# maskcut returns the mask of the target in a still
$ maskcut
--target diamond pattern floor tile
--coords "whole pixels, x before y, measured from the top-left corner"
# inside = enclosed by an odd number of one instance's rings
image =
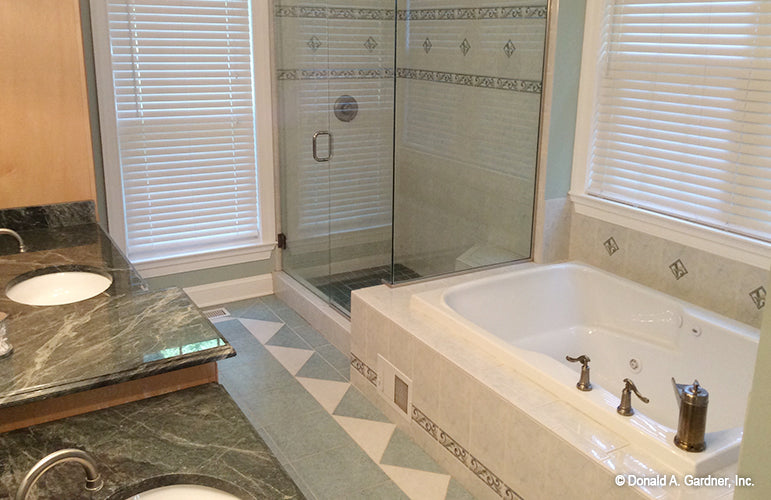
[[[397,500],[407,498],[414,500],[465,500],[473,498],[354,387],[348,382],[349,361],[299,316],[273,295],[253,301],[239,301],[232,309],[242,314],[234,321],[222,321],[216,325],[237,350],[237,357],[220,362],[222,383],[228,388],[249,419],[277,454],[310,500],[359,498]]]
[[[292,375],[296,375],[301,368],[305,365],[308,360],[314,353],[314,352],[310,350],[268,345],[264,346]]]
[[[313,352],[313,354],[304,365],[296,374],[299,377],[313,378],[343,382],[347,382],[347,380],[336,370],[320,355],[316,352]]]
[[[370,403],[356,388],[351,387],[345,395],[340,403],[334,410],[334,415],[339,416],[344,416],[383,422],[390,422],[386,416]]]
[[[334,416],[335,419],[354,440],[376,463],[380,462],[381,458],[389,443],[396,427],[394,424],[378,422],[348,417]]]
[[[447,474],[441,474],[400,467],[381,464],[381,467],[384,471],[394,482],[398,486],[412,499],[427,500],[445,500],[449,484],[451,477]]]
[[[310,346],[299,336],[287,326],[285,325],[264,344],[270,345],[303,349],[310,349]]]
[[[402,431],[397,429],[390,441],[381,459],[381,464],[390,465],[436,473],[444,473],[443,469]]]
[[[284,325],[283,323],[277,322],[259,320],[240,318],[240,321],[255,338],[264,344],[274,336]]]
[[[298,376],[297,380],[322,406],[325,410],[331,414],[335,407],[339,404],[349,387],[348,383],[312,378],[307,378]]]

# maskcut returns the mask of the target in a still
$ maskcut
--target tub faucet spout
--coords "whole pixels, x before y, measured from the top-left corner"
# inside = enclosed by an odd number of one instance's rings
[[[632,416],[634,413],[631,403],[631,396],[632,392],[644,403],[649,403],[649,399],[640,394],[632,380],[625,378],[623,381],[625,385],[622,391],[621,400],[617,410],[618,413],[624,416]]]
[[[20,235],[16,231],[6,228],[0,228],[0,235],[4,235],[3,234],[12,236],[18,241],[19,245],[19,252],[23,254],[26,250],[26,247]]]
[[[26,500],[28,493],[42,475],[56,465],[66,461],[73,461],[79,463],[84,468],[86,475],[86,482],[85,489],[89,491],[97,491],[102,488],[103,482],[98,471],[94,458],[88,453],[82,450],[73,448],[71,449],[63,449],[52,453],[40,460],[24,477],[16,493],[15,500]]]
[[[584,391],[592,391],[592,385],[590,381],[590,369],[588,363],[592,360],[586,355],[581,355],[580,357],[574,358],[570,356],[566,356],[566,360],[570,362],[580,362],[582,366],[581,369],[579,382],[577,382],[576,386],[579,390]]]

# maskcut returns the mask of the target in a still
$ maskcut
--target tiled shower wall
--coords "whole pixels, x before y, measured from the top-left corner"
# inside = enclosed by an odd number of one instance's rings
[[[542,76],[546,11],[546,2],[490,1],[481,8],[468,1],[412,0],[399,2],[397,29],[397,99],[395,233],[395,260],[425,275],[453,269],[459,256],[475,245],[487,247],[490,255],[500,260],[529,257]]]
[[[759,328],[766,303],[766,292],[769,287],[769,269],[762,269],[620,226],[574,213],[571,219],[570,242],[570,259],[582,261],[752,326]]]

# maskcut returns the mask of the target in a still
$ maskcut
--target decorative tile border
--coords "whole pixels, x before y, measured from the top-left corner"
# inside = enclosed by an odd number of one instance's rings
[[[333,19],[375,20],[394,20],[394,9],[342,8],[311,6],[284,6],[276,5],[274,13],[276,17],[318,18]]]
[[[406,10],[399,10],[397,13],[397,20],[423,21],[428,20],[476,20],[499,19],[515,19],[519,18],[532,19],[545,19],[547,15],[547,6],[488,7],[462,8],[416,9]]]
[[[399,10],[388,9],[344,8],[313,6],[288,6],[276,5],[274,13],[276,17],[369,20],[391,20],[396,19],[402,21],[451,20],[525,19],[545,19],[547,15],[547,9],[546,5],[526,6],[491,7],[453,8],[419,9]]]
[[[398,68],[396,72],[396,77],[401,78],[452,84],[475,87],[530,93],[540,94],[542,90],[542,82],[531,80],[524,80],[481,75],[473,75],[438,71],[434,71],[406,68]]]
[[[377,373],[362,361],[354,354],[350,352],[351,356],[351,366],[363,376],[371,383],[377,387]]]
[[[461,445],[429,418],[419,409],[413,405],[412,408],[412,420],[422,428],[435,440],[439,443],[451,453],[465,466],[497,494],[502,498],[506,500],[523,500],[522,498]]]
[[[523,80],[481,75],[475,75],[405,68],[397,68],[395,76],[399,78],[451,84],[482,88],[538,94],[542,92],[542,81]],[[392,68],[367,68],[363,69],[281,69],[277,70],[277,80],[292,80],[357,79],[389,79],[394,77],[394,72]]]
[[[278,80],[323,80],[327,79],[331,80],[342,79],[389,79],[394,77],[394,72],[392,68],[361,68],[359,69],[282,69],[277,70],[277,76]]]

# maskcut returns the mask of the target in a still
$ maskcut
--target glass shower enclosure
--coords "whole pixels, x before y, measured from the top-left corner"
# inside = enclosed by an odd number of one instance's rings
[[[530,258],[547,8],[546,3],[487,2],[484,8],[474,6],[475,1],[403,0],[361,0],[350,2],[279,0],[274,5],[278,106],[282,233],[287,241],[282,253],[282,269],[343,312],[350,314],[350,290],[386,282],[395,284],[437,275]]]

